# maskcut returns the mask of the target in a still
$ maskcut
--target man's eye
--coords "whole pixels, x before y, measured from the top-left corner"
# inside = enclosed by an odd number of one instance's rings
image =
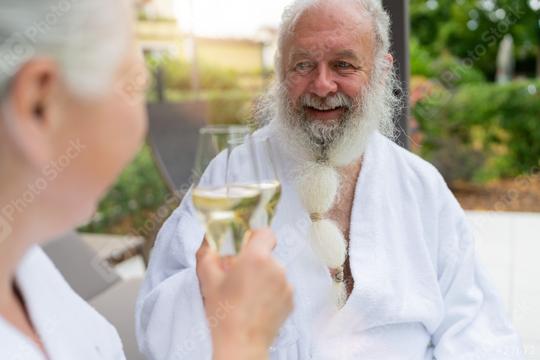
[[[299,72],[306,72],[310,71],[313,67],[313,64],[310,62],[301,62],[295,65],[295,70]]]
[[[348,74],[353,73],[359,70],[360,68],[352,64],[345,61],[337,61],[334,63],[334,67],[335,71],[345,74]]]
[[[341,70],[348,70],[355,69],[355,67],[351,64],[344,61],[339,61],[335,63],[335,65],[336,69]]]

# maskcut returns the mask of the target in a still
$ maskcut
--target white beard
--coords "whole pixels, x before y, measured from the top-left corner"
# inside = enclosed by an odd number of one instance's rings
[[[361,99],[353,100],[348,98],[345,114],[339,119],[323,122],[307,119],[300,106],[296,108],[288,99],[287,91],[284,86],[278,84],[259,110],[259,116],[266,117],[272,116],[271,126],[287,152],[299,160],[300,167],[296,171],[296,188],[304,207],[313,219],[310,235],[312,248],[319,258],[328,268],[335,269],[343,265],[347,256],[347,246],[342,232],[334,221],[322,217],[332,208],[339,193],[341,178],[337,169],[359,160],[364,153],[371,135],[378,130],[389,136],[393,135],[392,116],[396,99],[393,95],[393,87],[383,82],[378,82],[381,76],[375,76],[371,86],[362,94]],[[335,281],[333,296],[339,309],[345,302],[345,285]],[[337,99],[330,99],[329,103],[335,104]]]
[[[277,131],[279,137],[290,152],[304,160],[322,162],[334,167],[340,167],[345,166],[360,158],[364,152],[371,135],[385,123],[385,116],[388,112],[384,99],[386,95],[383,86],[372,86],[365,92],[361,100],[351,100],[355,105],[340,119],[324,122],[307,119],[301,110],[294,109],[284,88],[278,86],[276,97],[277,112],[271,124]]]

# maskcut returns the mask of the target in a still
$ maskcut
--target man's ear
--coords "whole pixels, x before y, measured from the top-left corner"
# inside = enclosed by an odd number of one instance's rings
[[[20,69],[11,83],[9,96],[6,106],[6,114],[8,125],[8,132],[21,153],[34,166],[42,167],[52,160],[54,143],[53,136],[58,125],[58,120],[54,110],[57,100],[57,94],[59,87],[59,77],[56,63],[48,59],[33,59]]]
[[[384,69],[384,73],[385,79],[391,71],[394,65],[394,60],[393,56],[389,53],[385,55],[384,58],[386,65]]]

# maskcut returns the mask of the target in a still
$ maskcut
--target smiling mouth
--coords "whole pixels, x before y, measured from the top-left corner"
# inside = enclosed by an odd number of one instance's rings
[[[345,111],[345,107],[341,106],[330,108],[321,108],[317,107],[305,106],[305,110],[307,114],[311,115],[312,117],[317,118],[323,120],[331,120],[339,118]]]
[[[326,113],[330,113],[332,112],[345,110],[343,106],[339,106],[331,108],[322,108],[317,107],[305,106],[305,109],[309,111]]]

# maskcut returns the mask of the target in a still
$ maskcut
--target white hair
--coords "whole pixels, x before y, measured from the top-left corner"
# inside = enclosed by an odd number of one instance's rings
[[[129,10],[127,1],[121,0],[3,0],[0,3],[0,101],[9,95],[9,84],[20,68],[33,59],[43,57],[57,62],[61,76],[71,91],[81,96],[98,96],[106,90],[119,66],[130,44],[129,21],[129,13],[121,13]]]
[[[365,116],[371,119],[371,124],[381,133],[394,140],[396,136],[395,127],[393,120],[394,116],[403,106],[403,99],[399,96],[400,84],[395,67],[389,64],[385,56],[390,52],[391,42],[391,26],[390,17],[383,7],[380,0],[340,0],[345,3],[350,3],[355,6],[361,6],[361,16],[366,16],[372,20],[376,43],[376,47],[373,72],[370,81],[370,86],[364,93]],[[255,110],[255,119],[261,126],[274,120],[279,123],[285,121],[287,117],[282,113],[290,110],[286,101],[288,97],[285,78],[285,72],[282,66],[285,45],[289,37],[295,30],[296,25],[304,12],[313,7],[322,4],[327,0],[296,0],[289,6],[284,11],[279,32],[278,47],[275,60],[276,72],[276,78],[266,93],[258,99]],[[300,144],[298,139],[291,142],[297,142],[296,151],[300,148],[308,149],[308,144]],[[285,126],[285,131],[289,137],[297,135]],[[366,128],[369,124],[356,124]]]
[[[355,6],[359,6],[373,22],[374,32],[376,43],[376,59],[381,58],[390,51],[391,43],[391,22],[390,17],[383,7],[381,0],[344,0]],[[279,29],[277,50],[275,56],[275,67],[278,77],[284,76],[283,61],[284,48],[299,19],[305,11],[328,1],[329,0],[296,0],[286,8],[282,15],[281,24]]]

